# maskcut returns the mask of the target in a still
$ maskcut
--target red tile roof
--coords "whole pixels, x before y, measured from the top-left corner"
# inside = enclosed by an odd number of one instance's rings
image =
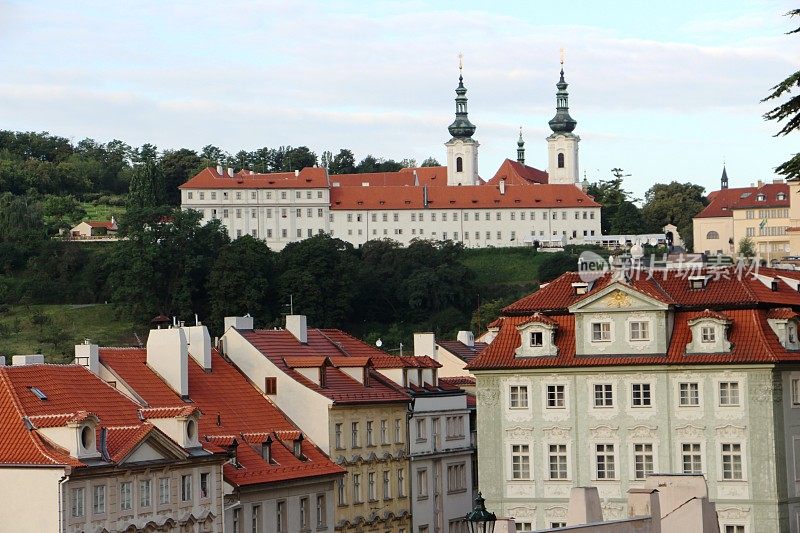
[[[462,386],[476,386],[476,378],[469,376],[451,376],[449,377],[440,377],[439,382],[449,385]]]
[[[764,208],[789,207],[789,186],[785,183],[770,183],[759,186],[728,189],[711,192],[708,196],[710,203],[695,218],[732,217],[734,209]],[[758,196],[764,194],[764,201],[759,201]],[[782,193],[783,201],[777,196]]]
[[[772,183],[764,184],[756,188],[754,192],[746,198],[742,198],[735,204],[734,209],[763,208],[789,207],[790,203],[789,190],[789,184],[783,183]],[[760,195],[764,195],[764,201],[759,201],[758,199]]]
[[[500,180],[506,180],[506,185],[518,185],[547,184],[549,180],[547,172],[520,163],[509,159],[505,159],[493,177],[486,183],[490,185],[499,185]]]
[[[43,364],[0,368],[0,433],[4,436],[0,441],[0,463],[11,464],[46,464],[82,467],[86,465],[46,439],[36,428],[57,427],[95,417],[99,418],[98,437],[103,427],[108,431],[107,448],[112,461],[117,461],[123,458],[153,431],[157,431],[150,423],[141,421],[138,416],[139,406],[121,393],[79,365],[60,365]],[[47,400],[41,400],[30,390],[34,386],[46,394]],[[33,429],[29,430],[24,423],[25,416],[29,419]]]
[[[85,221],[89,226],[95,228],[105,228],[109,230],[116,229],[116,224],[111,221]]]
[[[797,319],[800,315],[795,311],[790,308],[773,308],[768,311],[767,319],[781,319],[786,320],[793,319]]]
[[[234,439],[245,441],[241,434],[251,434],[273,435],[273,440],[280,440],[275,433],[300,431],[272,402],[263,397],[234,366],[225,361],[215,349],[212,353],[212,370],[208,373],[190,357],[188,370],[190,406],[199,408],[205,414],[200,420],[200,434],[208,439],[209,449],[223,450]],[[335,464],[309,440],[304,440],[301,446],[307,461],[300,460],[281,443],[273,444],[273,457],[277,464],[269,465],[261,458],[260,446],[240,445],[237,449],[237,458],[241,468],[226,464],[224,468],[225,479],[236,486],[340,474],[344,471]],[[146,350],[133,348],[100,348],[100,362],[111,370],[127,385],[147,402],[149,411],[162,412],[161,406],[169,408],[184,401],[146,364]],[[226,391],[223,396],[218,391]]]
[[[732,208],[741,200],[743,195],[751,195],[755,191],[756,187],[745,187],[743,188],[731,188],[714,191],[708,195],[709,203],[702,211],[694,217],[699,218],[733,217]]]
[[[485,209],[504,208],[511,209],[550,208],[554,207],[573,208],[600,207],[595,201],[580,189],[572,185],[508,185],[503,195],[497,186],[488,185],[432,187],[427,188],[428,209]],[[342,210],[411,209],[418,210],[426,208],[424,203],[425,195],[423,187],[371,186],[369,187],[340,187],[331,189],[331,210]]]
[[[302,169],[297,176],[294,172],[262,174],[250,174],[243,170],[231,177],[226,174],[221,175],[217,173],[215,169],[210,167],[201,171],[178,188],[183,189],[288,189],[325,188],[329,187],[325,168],[310,167]]]
[[[609,274],[597,280],[586,295],[576,295],[571,284],[579,279],[577,273],[566,273],[538,291],[506,307],[498,335],[489,347],[466,367],[472,369],[649,364],[687,364],[800,361],[800,353],[785,350],[767,323],[768,317],[798,317],[794,310],[800,307],[800,293],[780,278],[772,291],[771,281],[777,275],[800,280],[800,272],[760,269],[757,277],[743,272],[740,280],[736,267],[719,269],[704,269],[691,274],[706,276],[706,286],[701,289],[691,289],[685,272],[674,270],[655,272],[653,278],[645,279],[647,272],[627,283],[629,287],[668,304],[674,311],[674,326],[667,353],[658,355],[615,355],[579,356],[575,354],[574,315],[568,314],[568,308],[576,302],[596,294],[613,282]],[[532,320],[536,313],[545,314],[557,324],[555,343],[558,348],[558,356],[528,357],[515,357],[514,353],[521,341],[517,326]],[[729,354],[686,354],[686,346],[691,340],[689,322],[699,318],[712,318],[729,321],[729,339],[734,347]],[[790,307],[772,309],[777,305]]]
[[[401,388],[374,370],[368,370],[370,377],[367,387],[335,366],[324,367],[325,387],[321,387],[284,363],[284,358],[293,356],[316,357],[325,356],[343,366],[338,358],[361,358],[360,362],[366,364],[367,359],[377,368],[400,368],[411,363],[398,356],[392,356],[357,339],[339,330],[331,329],[309,329],[307,333],[307,343],[302,344],[287,330],[262,330],[238,331],[241,335],[266,357],[289,376],[311,389],[340,404],[369,403],[388,403],[407,402],[411,399]],[[430,364],[424,361],[416,361],[415,365]]]
[[[488,345],[488,343],[482,342],[474,342],[474,346],[469,346],[457,340],[449,341],[444,340],[440,341],[437,341],[437,344],[449,352],[455,355],[465,362],[469,362],[484,350]]]

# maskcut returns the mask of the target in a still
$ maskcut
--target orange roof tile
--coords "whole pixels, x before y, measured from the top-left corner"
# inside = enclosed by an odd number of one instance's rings
[[[546,184],[550,181],[547,172],[520,163],[509,159],[505,159],[493,177],[487,181],[487,185],[499,185],[500,180],[506,180],[506,185],[519,185]]]
[[[208,167],[197,174],[178,188],[182,189],[288,189],[325,188],[329,187],[325,168],[310,167],[302,169],[297,176],[294,172],[262,174],[250,174],[244,171],[240,171],[231,177],[226,174],[222,175],[218,174],[214,168]]]

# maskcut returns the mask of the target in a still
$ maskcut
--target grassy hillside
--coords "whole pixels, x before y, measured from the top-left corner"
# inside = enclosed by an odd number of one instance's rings
[[[86,338],[99,345],[120,345],[137,344],[133,324],[116,316],[111,305],[103,304],[94,305],[25,305],[9,306],[0,316],[0,355],[6,356],[10,365],[10,355],[41,353],[51,362],[71,362],[74,352],[74,345],[82,342]],[[136,332],[144,340],[146,332],[140,328]]]
[[[465,266],[475,273],[477,283],[482,286],[493,285],[525,285],[533,283],[537,279],[538,265],[546,254],[537,252],[531,247],[516,247],[514,248],[497,248],[471,249],[465,250],[463,262]]]
[[[113,215],[119,221],[120,216],[125,213],[125,207],[100,203],[90,202],[82,202],[81,206],[87,213],[86,220],[105,221],[109,220]]]

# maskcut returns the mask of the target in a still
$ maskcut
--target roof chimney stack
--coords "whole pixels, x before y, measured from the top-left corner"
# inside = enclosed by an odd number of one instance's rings
[[[91,343],[87,338],[83,344],[75,345],[75,354],[74,363],[83,366],[95,375],[99,375],[99,346]]]
[[[229,176],[230,177],[234,177],[234,169],[232,167],[228,167],[227,172]]]
[[[300,343],[307,344],[307,320],[305,315],[286,315],[286,328]]]
[[[210,335],[206,326],[198,324],[194,326],[184,327],[183,329],[185,333],[187,341],[187,349],[190,356],[206,371],[211,370],[211,342]]]
[[[506,189],[506,181],[504,178],[500,180],[499,186],[499,190],[501,195],[505,195]]]
[[[188,360],[187,339],[183,328],[175,328],[150,330],[146,346],[147,358],[147,364],[178,394],[183,398],[188,398]]]
[[[225,317],[224,320],[224,330],[226,331],[232,327],[238,330],[254,330],[254,319],[248,314],[240,317],[239,316]]]
[[[423,333],[414,333],[414,356],[419,357],[424,356],[428,356],[436,360],[437,360],[435,337],[434,333],[428,332]]]
[[[301,170],[297,169],[293,172],[295,173],[295,177],[299,177],[300,171]]]
[[[216,171],[218,175],[222,176],[223,174],[223,166],[221,165],[217,165],[216,167]]]
[[[38,364],[45,364],[44,356],[41,354],[31,354],[29,355],[14,355],[12,358],[12,366],[22,366]]]
[[[470,331],[459,331],[457,335],[457,340],[467,346],[472,347],[474,346],[474,334]]]

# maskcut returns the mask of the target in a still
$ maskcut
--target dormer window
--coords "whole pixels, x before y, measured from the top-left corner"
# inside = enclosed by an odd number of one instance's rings
[[[629,323],[630,333],[630,341],[646,341],[650,340],[650,323],[647,321],[633,321]]]
[[[530,337],[530,347],[539,347],[543,346],[543,332],[539,331],[534,331],[536,332],[531,332]]]
[[[689,320],[688,325],[691,331],[691,341],[687,344],[686,349],[687,353],[726,353],[731,351],[732,344],[727,337],[727,332],[731,322],[729,318],[723,313],[705,310],[693,319]]]
[[[576,282],[571,284],[573,288],[575,295],[584,295],[588,292],[589,284],[585,282]]]
[[[269,464],[273,464],[271,449],[272,443],[272,439],[269,435],[266,440],[262,444],[261,454],[264,461]]]
[[[712,343],[716,342],[716,332],[714,327],[706,326],[701,327],[701,343]]]
[[[706,276],[689,276],[688,279],[689,284],[689,288],[693,290],[697,290],[705,288],[707,279]]]
[[[186,427],[186,431],[187,439],[190,442],[194,441],[197,437],[197,423],[195,419],[192,418],[187,421]]]
[[[81,437],[81,445],[84,451],[94,451],[95,447],[95,432],[93,428],[89,425],[85,425],[81,430],[80,439]]]
[[[786,194],[782,192],[781,192],[777,194],[777,200],[778,200],[782,201],[786,199]]]
[[[766,198],[765,194],[761,193],[759,193],[756,198],[758,200],[756,201],[762,202],[766,200]]]

